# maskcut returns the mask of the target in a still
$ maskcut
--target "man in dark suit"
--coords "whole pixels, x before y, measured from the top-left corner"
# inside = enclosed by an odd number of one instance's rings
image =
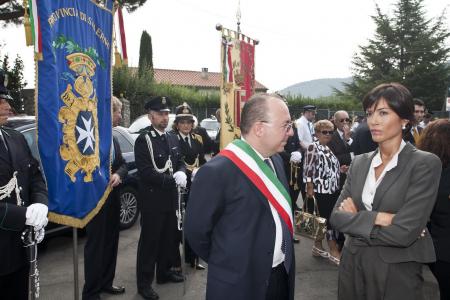
[[[351,137],[351,119],[346,111],[340,110],[342,111],[337,111],[334,115],[335,130],[331,139],[328,146],[337,158],[341,167],[341,171],[339,181],[339,191],[335,191],[338,193],[342,188],[345,182],[346,178],[346,174],[353,158],[353,154],[351,151],[351,144],[353,143],[353,139]],[[336,239],[338,245],[341,250],[343,246],[345,239],[344,235],[340,233],[334,232],[337,234]]]
[[[113,285],[117,258],[120,224],[120,201],[119,190],[120,184],[127,174],[127,168],[126,163],[122,156],[120,146],[117,140],[113,138],[112,158],[113,156],[112,170],[109,185],[113,188],[99,212],[86,226],[87,238],[84,253],[85,283],[82,294],[82,298],[86,300],[91,299],[100,299],[100,293],[103,292],[111,294],[121,294],[125,292],[124,286],[117,286]],[[113,126],[118,126],[121,119],[121,112],[122,104],[118,98],[112,97],[113,113]]]
[[[353,153],[351,151],[351,145],[353,142],[350,129],[351,121],[347,112],[342,110],[341,111],[337,111],[334,115],[335,132],[334,132],[331,140],[328,145],[328,146],[338,159],[340,166],[346,166],[344,169],[345,172],[341,172],[340,179],[340,190],[343,186],[346,178],[346,172],[351,162],[353,157]]]
[[[425,112],[425,104],[421,99],[415,98],[413,99],[414,105],[414,116],[415,120],[411,127],[411,129],[407,132],[406,132],[404,136],[404,140],[409,142],[414,145],[417,145],[418,142],[422,133],[423,129],[419,124],[422,122]]]
[[[355,155],[359,155],[361,154],[370,152],[375,150],[378,146],[372,139],[372,136],[369,128],[366,121],[362,121],[354,133],[352,137],[353,141],[351,145],[351,150],[354,154]]]
[[[141,196],[139,204],[141,215],[141,229],[137,257],[137,283],[138,293],[146,299],[158,299],[159,297],[151,286],[154,276],[156,264],[156,275],[157,283],[161,284],[169,282],[181,282],[185,279],[177,273],[170,271],[175,236],[173,236],[176,229],[177,223],[175,212],[177,197],[177,186],[186,187],[186,179],[185,168],[179,148],[177,136],[165,132],[169,118],[170,99],[166,97],[155,97],[146,103],[145,107],[152,125],[143,129],[135,143],[135,160],[139,175]]]
[[[12,108],[7,101],[12,99],[3,84],[4,80],[2,70],[0,70],[0,257],[0,298],[7,300],[28,300],[28,277],[30,267],[25,248],[20,236],[26,225],[33,226],[35,230],[40,230],[47,224],[48,202],[47,190],[38,163],[33,157],[24,136],[17,131],[3,127],[6,122]]]
[[[289,111],[283,100],[278,95],[256,94],[243,107],[241,122],[242,139],[233,141],[219,154],[199,169],[192,185],[185,221],[185,234],[193,249],[200,257],[208,263],[206,298],[215,300],[282,299],[294,299],[294,287],[295,263],[292,240],[292,215],[287,183],[282,159],[277,153],[282,151],[289,136],[293,134]]]
[[[302,159],[303,157],[301,153],[302,151],[300,141],[299,141],[297,129],[295,123],[292,123],[293,135],[289,137],[282,153],[281,151],[279,155],[283,158],[285,170],[287,175],[287,179],[289,183],[289,191],[292,202],[292,212],[294,216],[295,210],[300,210],[296,202],[299,196],[303,182],[303,176]],[[298,243],[301,241],[294,236],[293,241],[294,243]]]

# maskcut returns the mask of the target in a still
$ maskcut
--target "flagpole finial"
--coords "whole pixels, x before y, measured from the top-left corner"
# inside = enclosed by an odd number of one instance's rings
[[[240,0],[238,0],[238,6],[236,14],[237,24],[237,33],[240,34],[241,32],[240,27],[241,21],[240,23],[241,19],[241,15],[240,4]]]

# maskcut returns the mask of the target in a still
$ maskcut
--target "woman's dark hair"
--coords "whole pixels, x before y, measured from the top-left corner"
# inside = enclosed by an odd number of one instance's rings
[[[414,122],[414,109],[413,98],[409,90],[405,87],[399,83],[388,83],[386,84],[381,84],[373,89],[364,97],[363,102],[363,107],[365,111],[371,107],[378,104],[381,99],[384,99],[388,105],[401,119],[405,119],[409,120],[407,127],[407,131]]]
[[[424,151],[430,152],[438,156],[441,160],[444,169],[445,168],[449,167],[450,161],[450,121],[447,119],[440,119],[429,123],[426,128],[422,132],[418,145],[417,144],[418,148]]]

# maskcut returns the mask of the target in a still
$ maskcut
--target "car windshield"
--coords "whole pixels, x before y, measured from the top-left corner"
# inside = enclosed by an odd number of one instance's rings
[[[201,122],[201,126],[206,129],[209,130],[219,130],[217,129],[221,126],[220,125],[217,120],[204,120]]]

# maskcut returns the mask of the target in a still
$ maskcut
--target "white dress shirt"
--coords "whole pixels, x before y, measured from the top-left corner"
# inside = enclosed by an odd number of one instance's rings
[[[267,200],[271,209],[272,215],[274,220],[276,232],[275,237],[275,241],[272,267],[275,267],[282,263],[285,259],[285,255],[282,251],[281,249],[282,241],[282,236],[283,236],[280,217],[277,211],[272,205],[269,200]],[[250,145],[250,146],[263,161],[266,159],[255,149]],[[276,173],[275,169],[271,160],[269,159],[275,173]],[[242,137],[241,139],[245,141]]]
[[[304,148],[305,150],[313,141],[313,137],[314,131],[313,124],[307,120],[304,116],[302,116],[296,121],[296,125],[299,139],[300,142]]]
[[[386,173],[397,166],[398,160],[398,156],[406,144],[402,139],[399,149],[386,166],[382,172],[378,179],[376,179],[375,174],[375,168],[381,165],[382,163],[380,152],[379,152],[373,157],[365,183],[362,194],[362,201],[367,210],[371,211],[376,190],[379,185],[383,179]]]

